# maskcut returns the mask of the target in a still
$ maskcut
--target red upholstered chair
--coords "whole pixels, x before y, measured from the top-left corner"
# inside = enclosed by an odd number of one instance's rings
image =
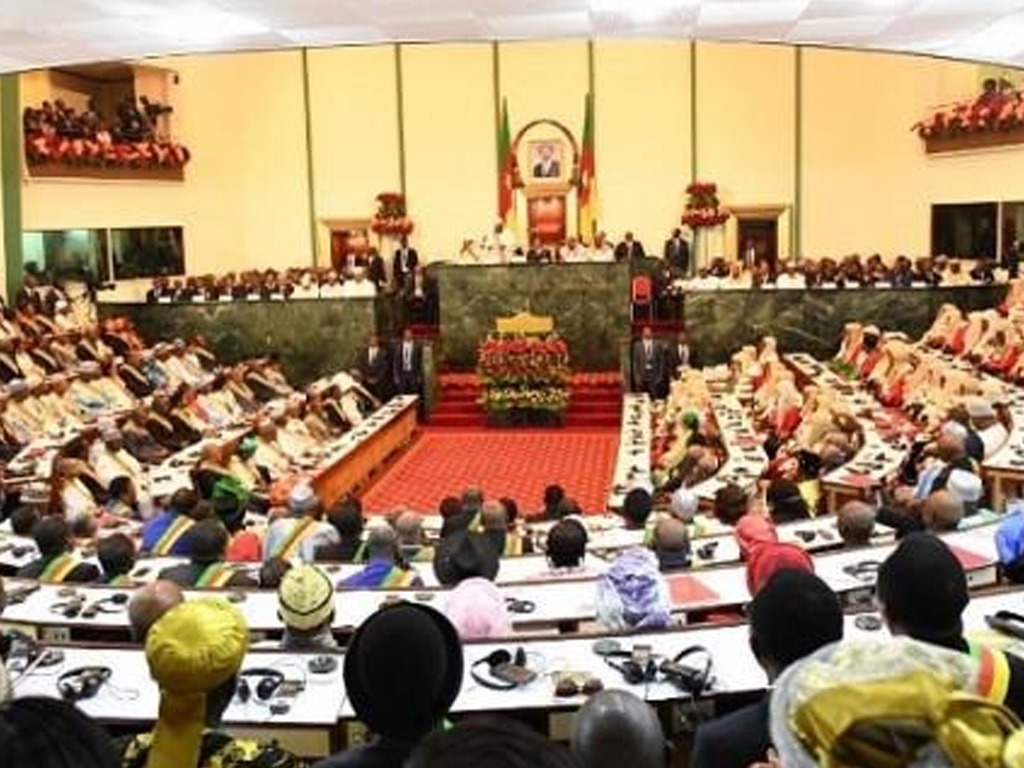
[[[653,286],[652,279],[646,275],[640,275],[633,278],[631,285],[632,319],[636,321],[636,312],[638,308],[646,308],[648,320],[652,319],[653,311]]]

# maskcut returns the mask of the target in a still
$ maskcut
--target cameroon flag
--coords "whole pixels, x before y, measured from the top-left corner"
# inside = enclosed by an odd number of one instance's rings
[[[597,231],[600,212],[596,174],[594,131],[594,109],[592,92],[585,96],[585,114],[580,165],[579,196],[579,235],[588,242],[592,242]]]
[[[497,147],[498,173],[498,218],[504,223],[506,230],[513,230],[515,226],[514,195],[514,158],[512,152],[507,100],[503,98],[498,135]]]

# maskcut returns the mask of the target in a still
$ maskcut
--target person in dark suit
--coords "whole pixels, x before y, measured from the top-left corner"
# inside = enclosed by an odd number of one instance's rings
[[[824,646],[843,639],[843,613],[837,597],[825,582],[807,571],[787,569],[777,571],[757,593],[748,607],[751,650],[772,683],[787,667]],[[698,727],[689,768],[744,768],[764,760],[770,746],[768,697],[760,701]]]
[[[692,354],[686,330],[680,330],[675,340],[665,348],[665,372],[667,380],[665,389],[667,393],[667,384],[678,377],[678,368],[683,367],[689,367],[693,365]]]
[[[539,147],[538,154],[538,159],[533,166],[533,171],[532,176],[535,178],[560,178],[561,174],[560,161],[554,155],[554,151],[552,145],[548,144],[543,144]]]
[[[72,548],[68,526],[64,517],[51,515],[45,517],[35,524],[32,534],[40,554],[40,558],[22,567],[17,573],[18,578],[36,579],[46,583],[86,583],[98,581],[102,575],[95,565],[81,561]]]
[[[665,262],[669,265],[674,275],[680,276],[688,274],[690,253],[688,243],[683,238],[680,228],[675,228],[670,239],[665,242],[663,254]]]
[[[411,329],[406,328],[402,339],[395,347],[392,358],[394,387],[399,394],[422,394],[423,374],[422,347],[413,337]]]
[[[378,334],[372,334],[368,346],[359,353],[358,368],[364,385],[380,402],[385,402],[391,397],[393,373],[390,354],[386,348],[380,345]]]
[[[615,249],[615,258],[617,262],[637,260],[645,258],[645,251],[640,241],[634,239],[634,235],[631,231],[627,231],[624,236],[624,240],[617,245]]]
[[[664,377],[664,355],[660,342],[654,339],[650,326],[644,326],[641,339],[634,342],[632,353],[632,376],[634,392],[645,392],[653,397],[657,397]]]
[[[416,250],[408,246],[408,239],[406,235],[402,235],[400,239],[400,245],[395,253],[393,263],[393,280],[396,290],[401,291],[411,277],[418,263],[418,254]]]
[[[387,279],[386,267],[384,261],[379,252],[376,248],[371,248],[367,257],[367,277],[374,284],[379,292],[386,287]]]

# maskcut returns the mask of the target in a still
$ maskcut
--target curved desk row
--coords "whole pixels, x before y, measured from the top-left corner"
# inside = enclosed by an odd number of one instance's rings
[[[681,650],[697,645],[707,649],[711,657],[711,684],[702,698],[711,699],[725,695],[756,694],[766,688],[766,679],[749,648],[747,625],[734,624],[629,635],[609,635],[552,639],[524,639],[516,644],[525,652],[528,667],[538,675],[532,682],[512,690],[500,691],[484,687],[472,676],[473,665],[498,648],[508,650],[508,643],[474,642],[464,644],[464,679],[451,713],[531,711],[554,713],[578,708],[585,696],[557,696],[556,680],[566,676],[578,681],[597,679],[604,688],[627,690],[659,707],[692,700],[689,695],[662,678],[650,683],[632,685],[593,651],[598,637],[614,638],[625,649],[644,644],[657,659],[672,658]],[[312,731],[317,737],[315,745],[306,747],[302,754],[323,754],[341,747],[343,723],[357,719],[343,685],[341,656],[334,671],[315,675],[308,666],[313,654],[251,648],[241,669],[261,668],[275,669],[302,689],[295,695],[258,703],[254,698],[243,704],[236,696],[224,715],[226,728],[235,732],[255,729],[282,739],[290,746],[297,730]],[[135,647],[58,646],[64,658],[55,666],[34,668],[24,675],[13,674],[15,696],[59,696],[56,681],[60,674],[84,666],[97,665],[110,667],[112,675],[95,696],[78,704],[86,714],[108,725],[148,728],[158,713],[159,689],[151,679],[142,649]],[[1000,591],[973,598],[964,616],[967,633],[992,641],[983,619],[998,610],[1024,611],[1024,591]],[[845,616],[845,639],[886,634],[886,629],[871,631],[858,627],[854,615]],[[269,703],[286,702],[288,711],[271,710]],[[1008,650],[1019,651],[1024,645],[1009,643]],[[486,678],[483,664],[474,670]],[[993,642],[1007,645],[1004,637]]]
[[[596,619],[597,578],[595,573],[579,578],[500,586],[507,599],[533,606],[528,612],[511,613],[516,633],[575,629]],[[50,639],[110,637],[125,638],[129,633],[125,607],[105,602],[96,616],[65,615],[68,599],[59,585],[39,585],[21,601],[9,606],[3,618],[8,622],[37,627]],[[679,572],[666,575],[674,612],[684,621],[690,616],[736,609],[750,600],[743,564]],[[849,605],[862,605],[873,590],[875,564],[885,560],[895,547],[891,542],[870,547],[823,554],[815,558],[816,571]],[[449,590],[424,588],[411,590],[349,590],[336,593],[334,629],[346,633],[361,624],[387,601],[406,598],[443,608]],[[962,562],[973,590],[997,583],[997,559],[991,525],[975,529],[947,534],[943,537]],[[284,629],[277,612],[277,597],[274,591],[246,590],[226,593],[236,598],[254,634],[276,636]],[[83,607],[131,590],[97,586],[84,586],[73,590],[84,597]],[[8,593],[34,587],[34,583],[11,579],[4,582]],[[203,594],[193,590],[190,595]]]

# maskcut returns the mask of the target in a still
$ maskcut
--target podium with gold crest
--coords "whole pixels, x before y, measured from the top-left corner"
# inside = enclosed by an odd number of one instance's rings
[[[555,332],[553,318],[523,313],[496,320],[496,327],[479,346],[477,352],[477,372],[483,385],[480,403],[487,414],[489,425],[503,427],[530,426],[561,426],[569,400],[569,384],[571,376],[568,347],[563,339]]]

